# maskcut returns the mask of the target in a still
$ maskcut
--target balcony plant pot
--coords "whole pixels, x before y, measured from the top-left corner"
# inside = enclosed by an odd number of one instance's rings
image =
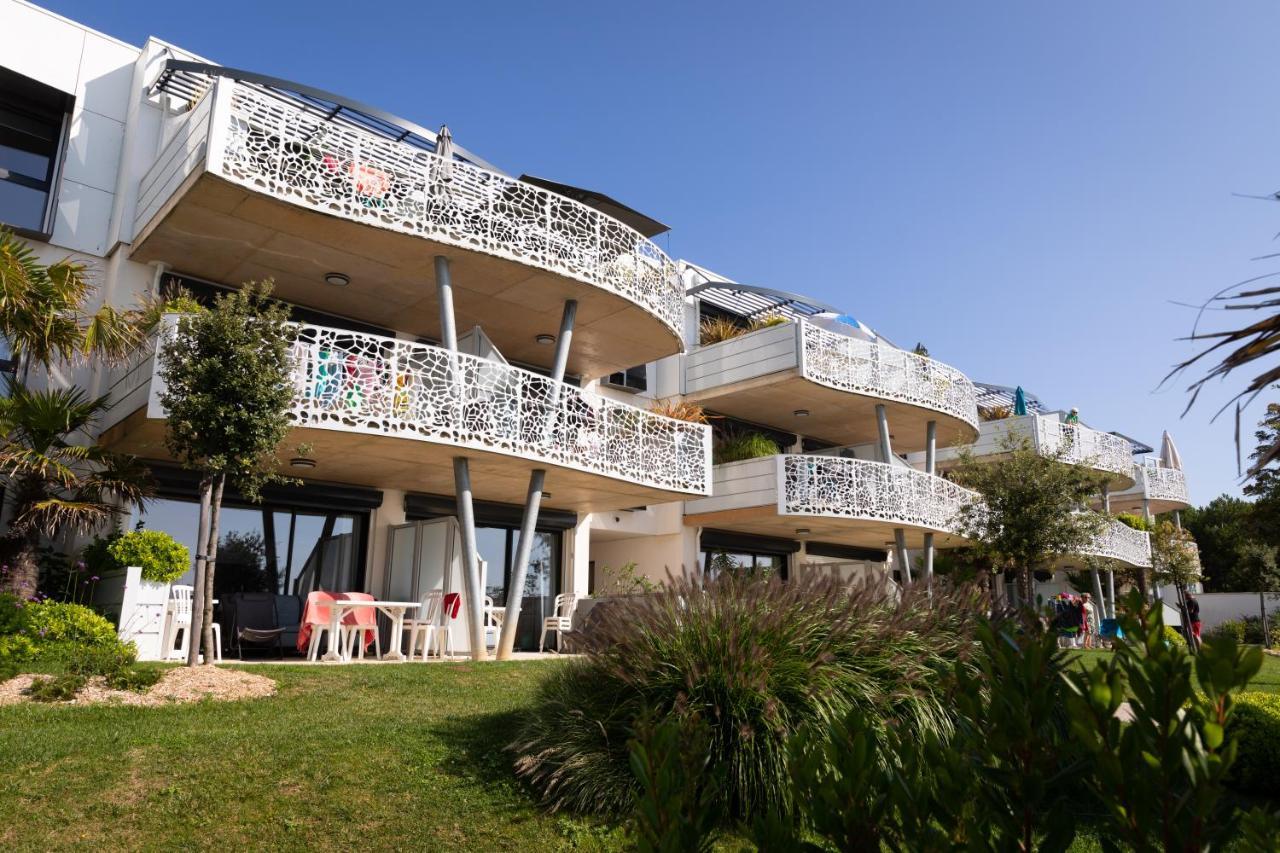
[[[124,642],[133,642],[137,649],[139,660],[162,660],[162,652],[165,608],[170,594],[170,584],[142,579],[142,567],[131,566],[124,569],[108,571],[102,575],[94,590],[93,603],[97,610],[117,624],[118,637]]]

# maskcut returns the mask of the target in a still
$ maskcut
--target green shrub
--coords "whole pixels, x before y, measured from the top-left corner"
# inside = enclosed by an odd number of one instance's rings
[[[1175,627],[1166,625],[1163,629],[1163,636],[1166,642],[1174,647],[1187,648],[1187,642],[1185,637],[1181,631]]]
[[[951,732],[953,707],[944,694],[943,675],[967,647],[970,623],[983,609],[970,594],[948,594],[936,582],[932,607],[923,594],[909,591],[895,604],[869,585],[850,588],[823,577],[743,579],[728,573],[713,580],[671,579],[654,595],[622,598],[602,613],[580,640],[585,656],[549,673],[512,744],[518,774],[531,784],[551,808],[619,816],[630,808],[639,787],[628,765],[627,742],[642,721],[702,719],[707,727],[707,769],[719,782],[712,803],[718,822],[727,823],[766,808],[788,808],[787,743],[791,736],[813,724],[825,725],[856,708],[919,732]]]
[[[81,554],[81,559],[89,574],[100,576],[108,572],[121,568],[110,553],[111,546],[123,536],[122,531],[116,530],[105,537],[95,536],[92,542],[84,548]]]
[[[1205,639],[1230,638],[1238,644],[1246,642],[1246,623],[1242,620],[1226,620],[1205,633]]]
[[[86,680],[84,676],[72,673],[64,673],[54,676],[34,679],[32,683],[24,692],[35,701],[44,702],[64,702],[74,700],[78,692],[85,686]]]
[[[1206,638],[1212,638],[1229,637],[1238,643],[1244,643],[1261,645],[1263,641],[1262,621],[1260,616],[1248,616],[1241,619],[1228,620],[1216,626],[1205,634]],[[1269,620],[1269,625],[1271,637],[1271,646],[1280,646],[1280,624],[1276,624],[1274,620]]]
[[[1152,531],[1152,525],[1143,517],[1139,515],[1131,513],[1119,513],[1113,517],[1130,528],[1142,531]]]
[[[1228,735],[1236,738],[1239,745],[1236,760],[1231,770],[1230,780],[1233,785],[1247,791],[1270,797],[1280,796],[1280,695],[1256,692],[1238,694],[1227,729]]]
[[[170,535],[162,531],[143,529],[123,534],[108,545],[107,551],[117,567],[140,566],[144,580],[165,584],[174,582],[190,568],[191,558],[189,550]]]
[[[129,667],[105,676],[105,680],[108,687],[118,690],[128,690],[138,692],[142,692],[157,683],[163,675],[163,671],[155,668],[147,668]]]
[[[64,667],[79,659],[96,656],[128,657],[130,662],[137,657],[133,645],[119,642],[115,628],[109,621],[82,605],[53,601],[29,602],[10,595],[0,595],[0,665],[9,670],[20,664],[34,663]]]
[[[753,432],[745,432],[725,436],[716,445],[713,452],[714,464],[720,464],[780,454],[780,449],[774,441],[761,433]]]

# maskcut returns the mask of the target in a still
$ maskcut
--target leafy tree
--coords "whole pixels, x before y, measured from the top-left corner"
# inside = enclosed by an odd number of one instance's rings
[[[65,532],[86,533],[126,514],[153,494],[150,473],[131,456],[112,453],[84,438],[106,406],[106,398],[91,399],[78,388],[33,391],[14,381],[0,402],[0,467],[8,475],[9,500],[13,510],[8,532],[0,544],[0,553],[11,570],[0,582],[0,591],[11,591],[28,598],[37,590],[40,537],[51,538]]]
[[[1200,558],[1203,574],[1216,592],[1254,591],[1237,573],[1241,547],[1258,541],[1255,511],[1256,503],[1225,494],[1215,498],[1203,507],[1190,508],[1182,513],[1183,526],[1192,534],[1200,549]]]
[[[1028,604],[1033,598],[1035,569],[1056,557],[1077,554],[1103,530],[1106,519],[1084,508],[1101,491],[1102,477],[1085,466],[1064,461],[1065,448],[1051,455],[1035,451],[1027,438],[1010,434],[1006,439],[999,459],[977,459],[965,450],[954,475],[958,482],[981,493],[984,502],[963,507],[958,521],[966,536],[974,541],[973,551],[977,558],[988,561],[997,570],[1011,569],[1018,573],[1019,596]]]
[[[165,386],[159,397],[167,412],[166,446],[184,465],[200,473],[200,508],[192,632],[202,637],[206,662],[213,661],[212,603],[217,554],[219,514],[225,486],[229,482],[248,500],[258,502],[263,485],[289,481],[276,472],[280,463],[275,452],[290,430],[289,408],[292,398],[290,347],[294,335],[285,305],[270,299],[271,283],[260,284],[248,283],[242,289],[218,296],[210,310],[182,318],[173,334],[159,352],[159,373]],[[198,646],[193,642],[187,664],[194,666],[198,660]]]
[[[1280,446],[1280,403],[1272,403],[1267,406],[1266,413],[1255,434],[1258,445],[1250,457],[1253,462],[1253,479],[1244,488],[1245,494],[1255,498],[1254,525],[1259,534],[1268,544],[1280,546],[1280,466],[1273,464],[1277,459],[1276,448]]]
[[[1200,560],[1195,541],[1190,533],[1168,521],[1161,521],[1156,525],[1151,537],[1152,570],[1157,584],[1174,586],[1176,593],[1184,630],[1188,642],[1194,648],[1199,646],[1192,633],[1186,608],[1187,588],[1202,579]]]

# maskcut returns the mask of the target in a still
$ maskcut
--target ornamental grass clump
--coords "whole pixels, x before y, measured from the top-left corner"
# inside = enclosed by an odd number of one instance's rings
[[[628,742],[639,726],[698,719],[705,728],[706,768],[718,781],[711,805],[726,825],[764,808],[789,809],[787,743],[792,736],[812,725],[827,725],[856,708],[911,730],[933,732],[945,738],[953,728],[952,711],[944,694],[943,674],[963,658],[970,644],[972,621],[985,609],[975,591],[934,591],[932,605],[922,591],[908,589],[896,602],[873,585],[849,585],[814,576],[784,582],[776,578],[745,579],[726,574],[712,581],[672,577],[656,594],[618,600],[600,615],[580,642],[586,655],[554,670],[545,681],[512,746],[518,775],[534,787],[550,809],[618,816],[631,810],[638,787],[628,763]]]

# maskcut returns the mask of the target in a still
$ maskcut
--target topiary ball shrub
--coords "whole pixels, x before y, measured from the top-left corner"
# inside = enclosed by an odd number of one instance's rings
[[[616,599],[578,640],[584,656],[554,669],[543,682],[512,743],[517,774],[535,789],[549,809],[617,816],[631,809],[638,786],[629,766],[627,744],[641,720],[654,724],[698,718],[707,726],[707,768],[718,780],[713,806],[725,824],[772,808],[789,809],[788,740],[807,726],[830,724],[855,708],[913,731],[950,734],[954,719],[943,681],[971,644],[973,621],[985,610],[977,591],[947,592],[936,585],[932,606],[922,591],[907,590],[896,603],[873,585],[848,586],[829,579],[809,576],[784,582],[774,577],[740,578],[726,572],[715,580],[671,579],[653,595]]]
[[[1236,759],[1230,771],[1230,782],[1236,787],[1249,792],[1271,797],[1280,796],[1280,695],[1256,692],[1238,694],[1227,728],[1227,734],[1236,738],[1238,743]]]
[[[1179,629],[1172,626],[1167,625],[1163,627],[1163,638],[1168,645],[1179,648],[1187,649],[1187,642],[1185,637]]]
[[[142,570],[142,579],[163,584],[172,583],[182,576],[191,565],[190,553],[187,547],[163,531],[145,529],[127,532],[108,544],[107,552],[118,567],[140,566]]]

